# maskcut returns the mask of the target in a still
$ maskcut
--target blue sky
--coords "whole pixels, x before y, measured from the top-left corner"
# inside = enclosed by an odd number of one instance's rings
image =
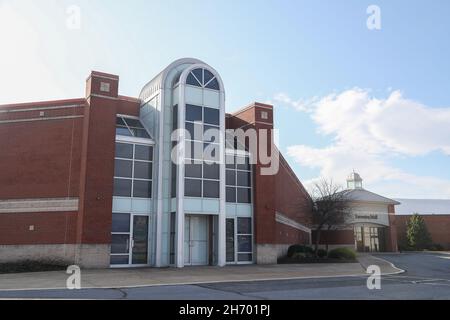
[[[353,169],[359,172],[365,180],[366,188],[390,197],[450,198],[450,58],[449,23],[450,2],[445,0],[423,1],[376,1],[353,0],[331,1],[128,1],[0,0],[0,37],[3,41],[0,56],[0,103],[43,100],[84,96],[84,79],[92,69],[121,75],[120,92],[125,95],[137,96],[142,86],[173,60],[183,57],[196,57],[215,67],[223,77],[227,92],[227,110],[232,111],[253,101],[270,102],[276,106],[276,126],[280,131],[280,147],[301,180],[308,185],[322,175],[344,184],[346,175]],[[366,25],[368,6],[373,4],[381,8],[381,30],[369,30]],[[81,29],[67,29],[67,8],[72,5],[80,7]]]

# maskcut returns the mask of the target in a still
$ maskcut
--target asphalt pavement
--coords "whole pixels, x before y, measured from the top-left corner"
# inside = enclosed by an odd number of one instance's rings
[[[0,299],[127,299],[150,300],[241,300],[292,299],[296,300],[321,299],[332,300],[336,299],[377,300],[438,299],[450,299],[450,253],[409,253],[405,254],[381,254],[376,256],[391,262],[399,268],[404,269],[405,273],[382,276],[381,281],[381,290],[369,290],[367,286],[367,276],[362,276],[285,280],[254,281],[244,282],[207,283],[192,285],[173,285],[115,289],[56,290],[4,291],[0,291]]]

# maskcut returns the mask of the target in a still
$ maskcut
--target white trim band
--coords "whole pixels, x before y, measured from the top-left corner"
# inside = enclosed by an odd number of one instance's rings
[[[311,229],[293,220],[278,212],[276,212],[276,222],[286,225],[291,227],[305,232],[311,234]]]
[[[78,211],[79,205],[79,198],[53,198],[49,199],[43,198],[38,199],[27,199],[5,200],[0,200],[0,214],[4,213],[25,213],[48,212],[61,212]]]

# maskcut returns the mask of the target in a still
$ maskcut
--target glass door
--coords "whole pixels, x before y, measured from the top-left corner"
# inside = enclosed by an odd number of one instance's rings
[[[111,256],[110,261],[111,266],[117,267],[136,266],[143,266],[149,264],[148,254],[149,252],[149,216],[145,215],[141,215],[121,213],[113,213],[112,226]]]
[[[235,262],[235,219],[233,218],[230,218],[226,219],[226,259],[227,263],[231,263]]]
[[[136,265],[148,265],[148,238],[149,220],[149,216],[139,215],[133,215],[133,230],[131,242],[131,264]]]

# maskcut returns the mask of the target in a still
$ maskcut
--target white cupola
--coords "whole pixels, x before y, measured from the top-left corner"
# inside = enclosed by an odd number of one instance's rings
[[[350,189],[363,189],[362,182],[363,181],[361,177],[358,173],[354,172],[352,172],[347,179],[347,188]]]

